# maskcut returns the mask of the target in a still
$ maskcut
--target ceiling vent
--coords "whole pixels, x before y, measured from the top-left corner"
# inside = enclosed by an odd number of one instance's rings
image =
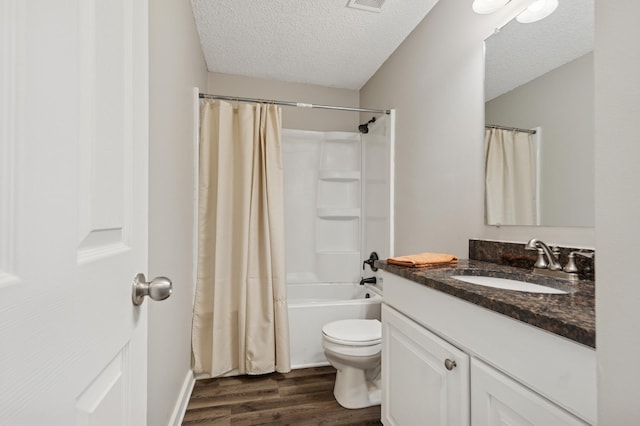
[[[386,0],[349,0],[347,7],[374,12],[381,12],[382,7]]]

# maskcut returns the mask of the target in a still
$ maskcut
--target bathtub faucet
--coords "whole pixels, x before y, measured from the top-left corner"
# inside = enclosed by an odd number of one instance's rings
[[[369,266],[373,272],[377,271],[379,269],[374,265],[375,261],[379,260],[378,254],[374,251],[372,253],[371,251],[369,258],[363,262],[363,266],[362,269],[364,270],[366,265],[370,265]]]
[[[365,283],[370,284],[376,284],[377,281],[375,276],[373,277],[366,278],[362,277],[360,281],[360,285],[364,285]]]

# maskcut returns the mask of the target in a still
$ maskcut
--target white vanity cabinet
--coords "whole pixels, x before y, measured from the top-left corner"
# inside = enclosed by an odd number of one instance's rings
[[[469,356],[391,308],[384,305],[382,309],[383,329],[383,347],[382,370],[383,374],[382,405],[382,422],[388,426],[432,425],[437,426],[469,426]]]
[[[515,426],[545,425],[562,426],[581,426],[588,425],[531,390],[486,364],[476,359],[471,359],[471,411],[473,426],[502,426],[506,425]]]
[[[578,425],[595,425],[597,417],[596,372],[595,350],[549,332],[382,270],[385,289],[382,311],[383,338],[382,351],[382,421],[385,426],[400,425],[470,425],[474,426],[533,425],[547,426]],[[448,359],[456,364],[450,371],[444,363]]]

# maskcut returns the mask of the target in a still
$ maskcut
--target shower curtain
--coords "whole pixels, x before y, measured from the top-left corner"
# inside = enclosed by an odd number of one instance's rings
[[[275,371],[286,372],[290,370],[284,239],[283,183],[280,134],[281,130],[281,109],[274,105],[240,103],[236,110],[228,102],[206,101],[201,104],[198,239],[198,266],[192,335],[192,367],[197,377],[214,377],[236,370],[241,374],[261,374]]]
[[[537,179],[536,154],[535,143],[531,134],[517,131],[489,128],[485,132],[485,200],[487,224],[496,225],[537,225],[537,197],[536,193]]]

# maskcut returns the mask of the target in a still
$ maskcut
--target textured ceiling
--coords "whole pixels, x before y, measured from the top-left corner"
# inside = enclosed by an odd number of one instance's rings
[[[360,89],[431,9],[438,0],[386,0],[379,13],[348,8],[345,0],[191,0],[192,6],[203,51],[209,71],[293,82],[307,83],[339,88]]]
[[[490,100],[519,86],[541,75],[573,60],[593,50],[594,18],[594,0],[560,0],[558,8],[553,14],[542,20],[531,24],[521,24],[514,20],[486,40],[486,55],[485,100]]]

